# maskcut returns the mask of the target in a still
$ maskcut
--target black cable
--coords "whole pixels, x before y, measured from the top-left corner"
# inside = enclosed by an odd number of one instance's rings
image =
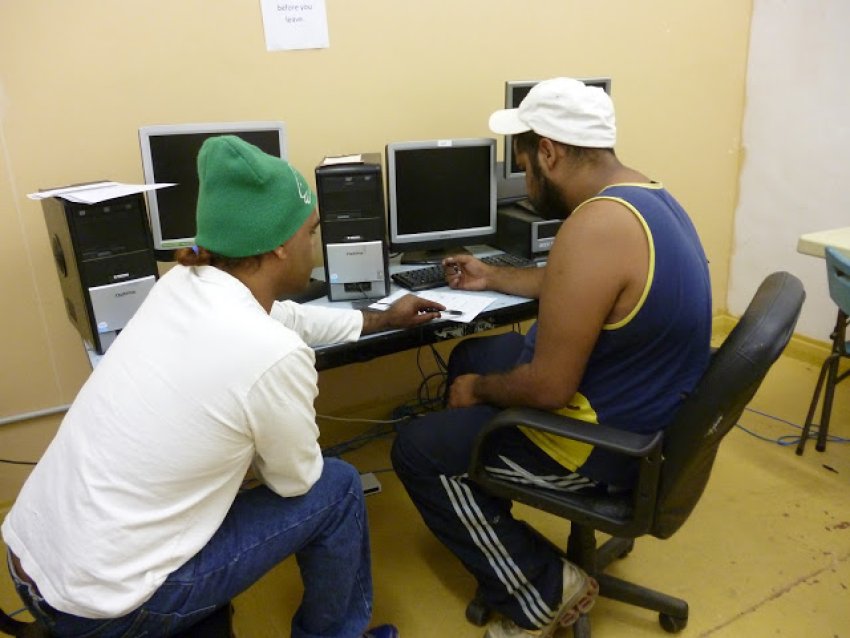
[[[420,384],[418,392],[418,403],[422,406],[429,406],[428,409],[435,404],[442,404],[446,380],[445,373],[436,372],[425,376]],[[440,380],[435,390],[435,395],[432,396],[429,382],[436,378]]]
[[[385,424],[379,424],[362,433],[335,445],[322,449],[322,455],[326,457],[337,457],[361,447],[372,441],[386,436],[393,433],[396,429],[392,426],[388,426]]]
[[[436,348],[434,344],[429,344],[429,346],[435,361],[440,371],[446,373],[448,372],[448,367],[446,362],[440,353]]]
[[[37,464],[37,462],[27,461],[22,461],[6,459],[0,459],[0,463],[12,464],[19,465],[31,465],[33,466]]]
[[[431,406],[438,405],[438,410],[442,405],[447,375],[447,366],[438,352],[431,343],[430,348],[439,370],[429,374],[425,372],[421,361],[422,347],[417,350],[416,364],[422,379],[417,393],[419,405],[425,411],[429,411],[435,409]],[[436,396],[432,396],[429,382],[436,378],[440,379],[436,389]]]

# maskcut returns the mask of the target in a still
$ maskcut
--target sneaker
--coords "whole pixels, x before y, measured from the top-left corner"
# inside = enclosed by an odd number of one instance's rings
[[[399,638],[399,632],[397,628],[390,624],[385,624],[370,629],[365,633],[364,633],[362,638]]]
[[[569,562],[564,561],[563,576],[563,589],[562,602],[554,620],[544,627],[534,630],[525,629],[520,627],[512,621],[506,618],[491,622],[488,626],[485,638],[520,638],[529,637],[548,638],[552,636],[559,627],[570,627],[576,622],[581,614],[586,613],[592,608],[599,591],[598,583],[579,568]]]

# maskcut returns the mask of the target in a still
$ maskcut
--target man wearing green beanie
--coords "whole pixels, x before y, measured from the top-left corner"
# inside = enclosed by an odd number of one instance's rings
[[[318,391],[313,344],[356,340],[364,332],[416,326],[439,316],[432,303],[408,294],[385,312],[338,309],[277,301],[306,287],[313,264],[313,240],[318,223],[315,195],[295,168],[232,135],[206,140],[198,156],[199,187],[196,248],[178,251],[178,264],[162,277],[81,390],[48,449],[30,477],[2,527],[19,593],[35,618],[56,636],[167,636],[183,631],[246,589],[279,562],[295,554],[304,582],[303,600],[292,622],[292,637],[393,638],[399,634],[391,624],[364,632],[373,611],[368,528],[358,471],[340,459],[321,457],[314,404]],[[240,491],[249,467],[262,482],[262,486]]]

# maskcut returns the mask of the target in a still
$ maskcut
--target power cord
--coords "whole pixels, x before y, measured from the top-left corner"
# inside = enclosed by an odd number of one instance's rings
[[[339,443],[322,449],[322,455],[326,457],[338,457],[361,447],[373,441],[387,436],[391,434],[395,431],[395,424],[407,420],[407,417],[385,420],[339,417],[317,414],[317,419],[334,420],[338,421],[368,423],[375,424],[364,432]]]
[[[376,425],[364,432],[332,446],[323,449],[322,454],[326,457],[336,457],[361,447],[373,441],[387,436],[395,432],[395,426],[425,413],[443,408],[447,376],[447,365],[443,357],[433,344],[428,344],[430,351],[437,368],[436,372],[426,372],[422,358],[424,347],[417,348],[416,363],[421,379],[415,400],[397,407],[393,411],[393,418],[385,420],[338,417],[317,414],[317,419],[323,419],[352,422],[371,423]]]
[[[422,360],[423,346],[417,350],[416,363],[421,379],[414,400],[397,406],[393,411],[393,416],[402,419],[407,419],[419,416],[425,413],[444,408],[444,400],[447,378],[447,366],[442,356],[432,343],[428,345],[438,369],[436,372],[426,372]]]
[[[772,438],[758,433],[743,426],[740,422],[735,425],[743,431],[757,439],[767,442],[773,443],[784,447],[796,445],[800,442],[801,435],[790,434],[782,435],[776,438]],[[785,424],[798,430],[802,431],[803,427],[793,422],[750,408],[745,408],[745,410],[766,418]],[[838,444],[850,443],[850,439],[845,438],[833,435],[827,435],[827,441]],[[816,439],[818,435],[818,429],[812,429],[809,433],[808,439]]]

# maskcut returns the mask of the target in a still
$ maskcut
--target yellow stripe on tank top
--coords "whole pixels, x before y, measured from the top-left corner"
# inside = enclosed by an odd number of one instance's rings
[[[632,212],[640,223],[643,229],[647,239],[649,251],[649,262],[646,282],[640,298],[634,307],[623,319],[611,324],[604,324],[602,330],[612,330],[620,328],[626,325],[638,312],[641,308],[649,293],[653,281],[655,264],[655,256],[654,243],[651,231],[643,216],[632,204],[621,198],[606,196],[598,196],[589,199],[582,203],[578,208],[592,201],[605,200],[611,201],[619,203]]]

